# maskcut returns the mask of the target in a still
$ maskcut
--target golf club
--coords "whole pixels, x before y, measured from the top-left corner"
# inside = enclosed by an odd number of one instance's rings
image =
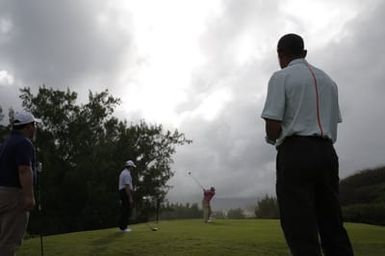
[[[156,227],[152,227],[148,222],[144,223],[151,229],[149,230],[156,231],[159,229]]]
[[[204,191],[204,188],[200,182],[190,173],[192,172],[188,172],[188,175],[201,187]]]
[[[36,168],[37,174],[36,179],[37,185],[36,183],[37,191],[37,206],[39,214],[41,219],[40,224],[40,246],[41,256],[44,256],[43,236],[43,222],[42,203],[42,197],[41,195],[42,191],[41,187],[42,171],[43,171],[42,166],[42,162],[37,162],[36,164]]]
[[[143,196],[142,198],[145,203],[150,203],[152,198],[150,197],[152,196]],[[157,227],[153,227],[147,222],[144,223],[149,227],[151,231],[157,231],[158,229]]]

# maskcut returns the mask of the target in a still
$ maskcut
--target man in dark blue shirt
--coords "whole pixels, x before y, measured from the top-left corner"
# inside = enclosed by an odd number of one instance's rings
[[[35,156],[32,142],[36,135],[36,123],[41,121],[35,118],[31,113],[25,112],[19,112],[14,115],[13,129],[11,133],[0,146],[0,256],[14,256],[16,249],[20,246],[28,223],[29,211],[33,209],[35,205],[35,201],[33,187],[33,172],[35,161]]]

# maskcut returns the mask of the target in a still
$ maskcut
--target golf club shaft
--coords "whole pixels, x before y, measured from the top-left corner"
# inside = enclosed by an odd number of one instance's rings
[[[204,189],[204,188],[200,182],[190,173],[192,172],[190,172],[188,173],[195,182],[203,189]]]

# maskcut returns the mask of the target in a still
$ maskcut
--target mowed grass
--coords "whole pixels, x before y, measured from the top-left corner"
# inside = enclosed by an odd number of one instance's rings
[[[267,220],[249,219],[247,220],[216,220],[212,223],[206,225],[200,220],[186,220],[162,221],[157,224],[151,223],[152,226],[158,227],[158,231],[151,231],[149,227],[143,224],[132,225],[133,231],[128,233],[117,232],[117,228],[57,235],[44,237],[44,256],[81,256],[85,255],[122,256],[238,256],[288,256],[288,251],[278,220]],[[345,225],[352,240],[356,256],[380,256],[385,255],[385,227],[348,223]],[[26,239],[16,256],[27,256],[40,255],[40,238]]]

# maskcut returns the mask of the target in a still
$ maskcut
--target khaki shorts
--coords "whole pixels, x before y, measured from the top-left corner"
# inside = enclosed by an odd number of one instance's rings
[[[17,248],[20,247],[28,222],[29,212],[24,210],[23,205],[23,201],[22,194],[21,190],[17,188],[13,188],[3,187],[0,186],[0,255],[3,256],[13,255]]]

